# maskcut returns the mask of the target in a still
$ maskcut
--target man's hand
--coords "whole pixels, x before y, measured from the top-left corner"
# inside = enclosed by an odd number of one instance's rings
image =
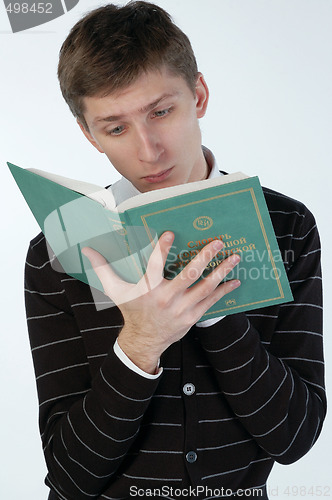
[[[149,373],[154,373],[161,354],[172,344],[181,339],[209,308],[215,304],[219,299],[239,286],[241,282],[234,280],[219,284],[226,276],[240,261],[240,257],[235,254],[227,258],[220,264],[205,278],[195,283],[211,260],[222,248],[224,244],[218,239],[206,245],[194,259],[172,280],[168,280],[163,277],[163,271],[167,257],[174,239],[174,234],[166,231],[160,238],[150,257],[145,275],[137,284],[127,283],[116,275],[102,255],[90,248],[84,248],[83,252],[89,259],[104,288],[104,292],[121,310],[124,320],[124,326],[118,337],[118,342],[120,347],[136,366]]]

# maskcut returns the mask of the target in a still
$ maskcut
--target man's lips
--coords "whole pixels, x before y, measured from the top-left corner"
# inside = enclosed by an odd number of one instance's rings
[[[156,183],[164,181],[170,174],[174,167],[171,167],[171,168],[164,170],[161,172],[157,174],[147,176],[143,177],[144,180],[150,183]]]

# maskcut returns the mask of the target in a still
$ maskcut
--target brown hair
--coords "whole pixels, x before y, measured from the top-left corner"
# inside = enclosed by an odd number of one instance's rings
[[[61,47],[58,70],[58,76],[63,96],[75,117],[88,129],[84,117],[83,97],[105,96],[131,84],[144,72],[161,68],[164,64],[170,72],[185,79],[190,88],[194,93],[197,76],[197,63],[189,39],[173,22],[169,14],[157,5],[143,1],[133,1],[121,7],[110,4],[92,11],[75,24]]]

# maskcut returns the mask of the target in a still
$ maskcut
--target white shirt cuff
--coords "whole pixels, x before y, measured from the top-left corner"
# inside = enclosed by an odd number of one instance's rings
[[[115,353],[120,360],[130,369],[140,375],[146,378],[151,379],[155,379],[159,377],[163,370],[159,365],[159,360],[157,368],[158,370],[156,374],[150,374],[144,371],[134,364],[123,351],[120,347],[117,340],[116,340],[113,347]]]
[[[221,317],[214,318],[201,321],[201,322],[196,323],[197,328],[198,327],[202,327],[203,328],[211,326],[215,324],[219,321],[226,317],[225,316],[221,316]]]

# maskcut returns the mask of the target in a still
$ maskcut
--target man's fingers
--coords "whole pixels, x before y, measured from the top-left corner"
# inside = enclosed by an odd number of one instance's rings
[[[151,289],[158,285],[162,281],[163,277],[163,272],[170,249],[174,240],[174,234],[168,230],[167,232],[163,233],[159,239],[156,246],[153,251],[148,262],[146,273],[146,277],[150,285]]]
[[[95,269],[99,267],[104,266],[108,264],[106,260],[100,253],[93,249],[89,247],[84,247],[82,250],[82,254],[84,254],[89,260],[93,268]]]
[[[241,260],[240,254],[233,254],[218,265],[213,272],[212,272],[203,280],[208,280],[216,286],[238,265]]]
[[[174,278],[173,282],[177,283],[178,286],[185,288],[187,288],[200,278],[204,270],[208,264],[224,246],[221,240],[215,240],[204,247],[194,259]]]
[[[121,285],[126,284],[112,269],[107,261],[100,253],[93,249],[89,247],[84,247],[82,250],[82,254],[86,256],[89,260],[94,270],[103,286],[105,293],[109,294],[109,290],[116,289],[115,287],[121,287]]]
[[[219,285],[234,268],[241,260],[239,254],[234,254],[226,259],[222,262],[207,276],[198,283],[191,289],[192,295],[192,299],[198,301],[202,300],[212,294]],[[227,293],[241,284],[238,280],[231,280],[219,286],[223,287],[224,293],[221,292],[222,295]]]
[[[188,290],[188,297],[192,303],[196,304],[196,310],[200,315],[200,317],[217,302],[229,293],[233,291],[241,285],[240,281],[236,279],[227,281],[223,283],[220,283],[234,268],[240,261],[240,255],[234,254],[226,259],[218,265],[218,267],[206,277],[198,282]]]
[[[170,238],[165,237],[159,249],[156,247],[151,255],[152,260],[150,264],[150,276],[146,273],[137,284],[129,283],[120,278],[113,270],[111,266],[103,256],[99,252],[89,247],[82,248],[82,254],[88,258],[93,268],[103,287],[105,294],[118,306],[143,296],[160,283],[163,278],[162,272],[168,251],[173,239],[172,232]]]
[[[202,300],[196,304],[196,310],[200,315],[200,317],[217,302],[223,297],[229,293],[233,291],[241,285],[241,282],[238,280],[231,280],[217,286],[211,293]]]

